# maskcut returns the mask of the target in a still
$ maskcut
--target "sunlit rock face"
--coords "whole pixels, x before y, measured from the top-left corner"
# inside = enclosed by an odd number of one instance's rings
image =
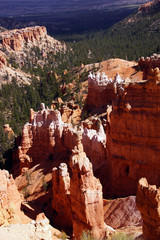
[[[91,160],[94,166],[94,169],[98,168],[106,159],[106,136],[103,127],[100,121],[98,131],[81,127],[77,130],[77,127],[73,128],[72,124],[63,123],[60,112],[57,110],[53,110],[45,108],[44,104],[41,104],[41,111],[35,112],[31,108],[30,115],[30,121],[24,127],[22,132],[22,136],[21,143],[14,155],[17,162],[19,162],[20,168],[20,172],[24,172],[28,169],[36,164],[46,160],[50,160],[52,161],[57,160],[60,156],[65,158],[68,163],[73,147],[77,145],[77,131],[81,131],[82,137],[82,142],[84,146],[85,151],[87,155]]]
[[[1,183],[0,188],[0,226],[4,225],[8,225],[10,223],[16,223],[21,222],[20,217],[17,215],[20,213],[20,209],[22,200],[22,198],[20,194],[17,189],[17,187],[13,178],[9,173],[7,170],[0,170],[0,179]]]
[[[139,59],[138,64],[138,65],[143,72],[143,79],[145,80],[149,79],[153,80],[160,81],[160,69],[159,71],[160,63],[160,54],[154,54],[150,57],[145,57],[147,58],[142,57]]]
[[[90,74],[88,77],[88,94],[86,102],[87,108],[87,109],[100,108],[106,108],[108,104],[109,105],[113,103],[112,102],[115,98],[117,94],[118,90],[119,92],[122,86],[122,83],[124,83],[124,79],[118,74],[116,75],[114,79],[108,78],[108,76],[103,73],[102,74],[98,73],[90,73]]]
[[[69,229],[73,229],[73,234],[76,239],[80,239],[83,232],[88,230],[92,232],[93,236],[98,239],[102,239],[104,235],[105,231],[103,208],[102,187],[99,180],[94,177],[91,163],[83,150],[83,146],[81,142],[82,135],[79,131],[77,145],[74,149],[70,160],[69,169],[65,163],[60,163],[59,169],[55,168],[53,170],[53,196],[52,207],[57,213],[54,219],[62,226],[66,227]]]
[[[25,48],[28,43],[28,47],[31,45],[35,45],[36,46],[39,42],[40,46],[39,44],[40,47],[44,44],[42,43],[48,41],[48,47],[53,47],[53,50],[55,47],[55,50],[59,48],[61,49],[63,48],[62,44],[58,41],[52,38],[47,35],[47,31],[45,27],[43,26],[37,26],[33,27],[29,27],[21,29],[16,29],[8,31],[8,30],[1,33],[0,32],[1,41],[2,45],[6,47],[8,50],[13,51],[11,50],[15,51],[22,52]]]
[[[138,189],[136,199],[137,206],[139,210],[141,213],[143,221],[143,236],[145,240],[149,240],[151,239],[156,240],[160,239],[160,189],[158,188],[154,185],[149,185],[146,179],[145,178],[141,178],[143,179],[140,179],[138,185]]]

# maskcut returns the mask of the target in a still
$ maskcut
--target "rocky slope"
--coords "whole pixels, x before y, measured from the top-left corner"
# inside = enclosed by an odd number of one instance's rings
[[[66,50],[66,46],[59,41],[47,35],[47,31],[45,27],[36,26],[34,27],[29,27],[21,29],[9,30],[4,31],[0,33],[0,79],[1,79],[0,83],[11,82],[14,77],[19,83],[31,83],[31,75],[23,72],[22,69],[25,65],[30,65],[36,68],[39,66],[43,67],[49,59],[47,54],[52,54],[52,56],[59,52],[63,52]]]

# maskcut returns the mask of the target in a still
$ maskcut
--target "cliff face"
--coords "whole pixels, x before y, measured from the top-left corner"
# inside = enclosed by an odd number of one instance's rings
[[[103,185],[104,187],[108,181],[110,186],[104,189],[104,194],[115,196],[127,196],[136,194],[137,184],[138,180],[142,177],[147,177],[151,184],[160,184],[159,178],[158,178],[160,170],[158,163],[159,159],[158,154],[160,150],[159,145],[159,120],[160,116],[159,111],[160,88],[159,75],[159,65],[160,67],[159,55],[155,55],[147,59],[141,58],[138,64],[135,68],[137,72],[132,73],[132,77],[124,79],[118,75],[112,80],[104,74],[90,74],[88,86],[88,92],[89,90],[87,101],[88,106],[93,106],[95,111],[104,106],[107,108],[106,147],[106,162],[105,177],[106,183]],[[103,152],[99,148],[98,152]],[[101,173],[103,174],[104,167]],[[138,72],[140,67],[141,71]],[[109,181],[107,178],[108,175]]]
[[[158,163],[159,159],[158,154],[160,150],[159,145],[160,136],[159,133],[159,122],[160,114],[159,110],[160,88],[160,84],[154,80],[147,80],[128,85],[124,87],[123,95],[117,97],[113,103],[112,111],[108,112],[107,142],[106,147],[110,170],[110,178],[112,193],[116,195],[121,196],[136,194],[136,188],[139,178],[143,177],[147,177],[150,182],[154,184],[160,184],[159,179],[159,173],[160,169]]]
[[[97,108],[100,108],[103,112],[106,111],[107,105],[111,105],[117,94],[117,84],[119,84],[125,81],[135,81],[135,79],[140,78],[141,78],[141,72],[137,72],[136,68],[137,64],[134,62],[127,61],[120,59],[109,59],[109,60],[102,62],[100,66],[100,70],[95,74],[94,73],[89,75],[88,80],[88,93],[86,101],[86,108],[89,110],[93,110],[93,112],[96,107],[95,113],[97,110]]]
[[[136,199],[137,206],[139,210],[141,213],[143,221],[143,236],[145,240],[149,240],[151,239],[156,240],[160,239],[160,189],[159,189],[154,185],[149,185],[146,179],[145,178],[141,178],[138,185],[138,189]]]

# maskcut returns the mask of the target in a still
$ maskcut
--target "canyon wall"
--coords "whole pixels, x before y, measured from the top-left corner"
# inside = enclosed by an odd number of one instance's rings
[[[109,165],[111,189],[112,194],[116,196],[126,196],[136,194],[137,184],[138,180],[142,177],[146,177],[153,184],[160,184],[159,174],[160,172],[159,162],[160,142],[159,126],[160,116],[160,109],[159,105],[160,97],[160,84],[154,80],[143,81],[143,80],[136,83],[131,83],[125,86],[123,96],[118,96],[113,102],[112,111],[108,112],[107,140],[107,144],[106,146]]]
[[[149,185],[146,179],[145,178],[141,178],[143,179],[140,179],[138,185],[138,189],[136,199],[137,206],[139,210],[141,213],[143,221],[143,234],[144,240],[151,240],[149,239],[155,240],[159,240],[160,238],[160,189],[158,188],[154,185]]]
[[[138,65],[143,73],[138,75],[135,79],[122,79],[118,74],[113,81],[103,74],[101,75],[90,74],[89,77],[88,89],[89,91],[87,100],[89,97],[91,102],[87,101],[89,107],[91,103],[95,111],[101,107],[106,106],[107,110],[106,153],[106,159],[107,165],[105,179],[103,185],[104,187],[109,182],[108,186],[104,193],[105,195],[116,196],[123,196],[136,195],[137,185],[138,180],[142,177],[146,177],[151,184],[160,184],[159,176],[160,170],[158,162],[159,162],[160,142],[159,126],[160,116],[160,98],[159,65],[160,67],[159,55],[155,54],[149,58],[140,58]],[[95,91],[97,96],[94,98]],[[102,92],[106,95],[104,97]]]

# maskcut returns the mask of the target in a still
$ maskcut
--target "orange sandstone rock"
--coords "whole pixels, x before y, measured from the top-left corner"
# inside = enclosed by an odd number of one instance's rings
[[[70,175],[66,164],[60,164],[59,171],[57,169],[53,168],[53,199],[52,206],[56,213],[55,218],[54,216],[55,221],[59,218],[59,223],[64,226],[69,228],[73,228],[73,234],[76,239],[79,239],[83,232],[88,230],[92,232],[93,236],[98,239],[102,239],[105,233],[105,229],[103,211],[102,187],[99,180],[94,177],[91,163],[87,157],[83,150],[83,146],[81,142],[82,135],[79,131],[78,136],[78,141],[77,145],[73,151],[70,162],[70,171],[71,171]]]
[[[83,151],[83,146],[79,141],[79,145],[73,150],[73,154],[70,163],[71,170],[72,172],[70,192],[71,196],[71,204],[73,220],[73,233],[77,240],[79,239],[83,232],[88,230],[92,232],[93,236],[100,240],[104,237],[105,231],[103,210],[102,187],[99,180],[94,177],[91,163]]]
[[[137,206],[139,210],[141,213],[143,221],[143,236],[145,240],[151,240],[149,239],[155,240],[159,240],[160,238],[160,189],[158,188],[154,185],[149,185],[146,179],[145,178],[141,178],[143,179],[140,179],[138,185],[138,189],[136,199]]]
[[[0,190],[0,225],[7,225],[10,223],[16,223],[21,222],[21,221],[18,215],[20,212],[20,208],[22,200],[22,199],[18,191],[13,178],[12,175],[10,175],[8,171],[4,170],[0,170],[0,177],[1,181]]]
[[[1,33],[2,43],[4,46],[8,46],[15,51],[22,51],[23,46],[24,42],[28,43],[29,41],[33,42],[36,41],[34,40],[39,41],[41,37],[42,39],[47,33],[46,28],[42,26],[43,27],[38,26],[34,27],[30,27],[23,29],[17,30],[17,29],[10,31],[5,31]]]
[[[158,164],[159,160],[158,154],[160,145],[159,124],[160,115],[159,113],[160,83],[152,80],[144,81],[143,80],[136,83],[130,83],[127,85],[123,85],[124,90],[122,95],[117,96],[113,103],[112,110],[108,114],[107,139],[106,149],[109,168],[110,182],[110,191],[115,196],[122,196],[135,195],[136,193],[138,180],[142,177],[147,177],[152,184],[160,185],[159,173],[160,169]]]

